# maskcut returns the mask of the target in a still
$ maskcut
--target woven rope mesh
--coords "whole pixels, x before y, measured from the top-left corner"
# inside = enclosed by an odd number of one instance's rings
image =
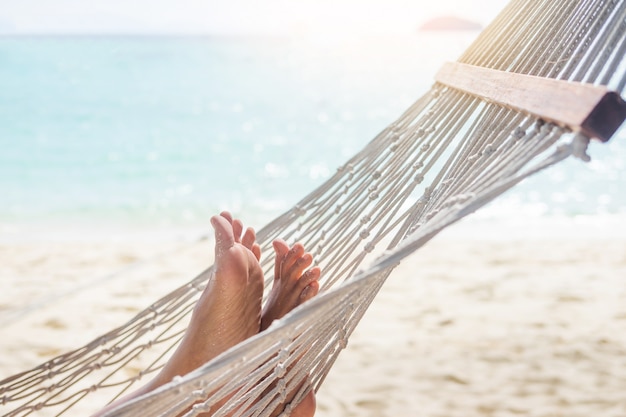
[[[256,234],[263,251],[269,253],[274,238],[303,242],[323,271],[320,295],[299,307],[265,331],[235,347],[191,373],[107,415],[114,416],[175,416],[185,411],[187,417],[209,410],[215,415],[266,416],[295,392],[294,405],[311,389],[318,390],[358,322],[397,263],[449,225],[482,206],[528,176],[571,155],[573,141],[581,138],[562,128],[437,84],[338,170],[334,176]],[[112,399],[141,385],[161,368],[181,338],[194,305],[212,273],[209,269],[186,285],[160,299],[123,326],[113,330],[81,348],[0,382],[0,410],[6,416],[47,415],[72,415],[73,406],[80,401],[89,402],[91,393],[102,392]],[[624,95],[626,75],[626,1],[513,0],[460,58],[460,62],[513,72],[606,85]],[[266,278],[266,296],[272,280],[273,258],[264,258],[262,265]]]

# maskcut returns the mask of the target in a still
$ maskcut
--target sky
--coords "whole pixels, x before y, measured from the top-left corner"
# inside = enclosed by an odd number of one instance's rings
[[[476,21],[485,25],[506,5],[507,0],[482,0],[478,2],[463,0],[289,0],[0,0],[0,33],[70,34],[75,33],[126,33],[252,35],[293,34],[316,34],[321,32],[333,34],[398,33],[412,33],[424,21],[440,15],[451,15]]]

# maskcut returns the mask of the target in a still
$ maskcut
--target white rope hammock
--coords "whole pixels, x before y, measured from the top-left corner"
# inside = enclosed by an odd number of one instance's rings
[[[256,233],[263,252],[271,252],[271,241],[280,237],[291,243],[299,241],[310,251],[323,272],[320,294],[271,325],[269,329],[237,345],[195,371],[110,412],[106,416],[179,416],[193,416],[210,410],[216,416],[269,416],[294,390],[298,391],[284,415],[310,391],[319,388],[362,316],[395,266],[443,229],[486,204],[525,178],[573,155],[585,159],[590,134],[586,127],[572,126],[521,111],[515,106],[496,104],[437,81],[425,95],[337,171],[335,175],[289,210]],[[504,73],[526,74],[551,79],[606,86],[619,104],[626,85],[626,1],[588,0],[513,0],[460,58],[458,62]],[[80,401],[90,401],[92,391],[107,391],[112,399],[139,386],[163,365],[181,339],[192,310],[210,275],[209,269],[189,283],[151,305],[125,325],[102,336],[82,348],[53,359],[33,369],[0,381],[0,410],[4,416],[51,415],[72,415],[72,407]],[[273,259],[265,258],[261,265],[267,278],[266,297],[272,281]],[[565,109],[573,103],[564,102],[557,105]]]

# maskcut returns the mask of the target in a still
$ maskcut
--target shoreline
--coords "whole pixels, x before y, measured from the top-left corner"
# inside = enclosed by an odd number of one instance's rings
[[[518,217],[484,215],[479,211],[446,228],[438,235],[438,239],[505,241],[513,239],[524,239],[539,240],[568,238],[603,239],[626,239],[626,214],[581,215],[571,216],[534,216],[522,215]],[[152,242],[190,242],[213,238],[208,215],[206,221],[186,224],[153,224],[109,222],[81,222],[77,223],[61,222],[12,223],[0,220],[0,243],[5,245],[25,243],[56,242],[60,243],[83,242],[92,243],[103,242],[131,243]],[[267,219],[253,219],[263,224],[247,223],[258,231],[273,218],[267,215]],[[247,219],[246,215],[237,214],[238,218]]]

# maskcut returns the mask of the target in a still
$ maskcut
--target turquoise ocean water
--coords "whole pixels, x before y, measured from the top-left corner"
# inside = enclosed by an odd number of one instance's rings
[[[434,73],[443,61],[456,59],[476,34],[443,33],[390,38],[350,39],[339,41],[274,38],[34,37],[0,39],[0,226],[17,227],[24,225],[61,228],[77,224],[97,227],[206,228],[210,214],[227,208],[258,226],[290,207],[327,177],[429,88]],[[607,145],[594,144],[591,149],[592,164],[571,160],[521,185],[484,211],[486,216],[505,217],[522,213],[533,216],[626,214],[626,129]]]

